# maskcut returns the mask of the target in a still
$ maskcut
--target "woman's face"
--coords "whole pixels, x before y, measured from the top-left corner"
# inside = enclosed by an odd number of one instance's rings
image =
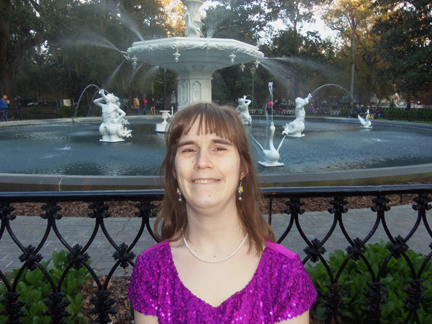
[[[180,138],[175,160],[175,176],[178,182],[180,190],[186,201],[187,205],[195,210],[213,210],[217,212],[218,208],[222,209],[233,203],[235,207],[236,192],[240,179],[245,175],[241,172],[240,161],[240,157],[237,149],[232,142],[213,134],[205,134],[197,135],[198,125],[196,121],[186,136],[184,135]]]

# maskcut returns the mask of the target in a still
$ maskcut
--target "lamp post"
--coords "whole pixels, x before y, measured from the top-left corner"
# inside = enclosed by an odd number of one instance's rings
[[[252,75],[252,99],[253,103],[255,102],[254,99],[254,76],[256,72],[256,69],[253,65],[250,70]]]

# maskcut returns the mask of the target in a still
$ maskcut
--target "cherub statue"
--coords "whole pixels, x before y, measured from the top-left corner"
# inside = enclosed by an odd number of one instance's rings
[[[120,100],[114,94],[106,92],[103,88],[98,92],[102,97],[95,100],[94,99],[94,103],[102,108],[102,117],[103,121],[99,128],[99,131],[103,138],[99,141],[106,142],[117,142],[124,141],[123,137],[131,137],[131,131],[124,126],[130,123],[125,119],[126,113],[120,108],[119,104]]]
[[[252,117],[250,116],[248,108],[252,100],[246,99],[246,96],[243,96],[243,98],[239,98],[238,100],[239,104],[236,109],[237,112],[239,112],[239,116],[242,121],[243,125],[252,125]]]
[[[305,120],[305,112],[304,107],[309,104],[309,100],[313,97],[310,93],[306,98],[302,99],[304,98],[299,97],[295,99],[296,106],[295,111],[296,119],[290,123],[285,125],[282,134],[294,137],[301,137],[305,135],[301,133],[305,128],[304,122]]]

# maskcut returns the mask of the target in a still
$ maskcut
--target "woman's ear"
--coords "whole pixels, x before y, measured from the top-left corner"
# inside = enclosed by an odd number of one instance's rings
[[[244,165],[241,169],[243,170],[240,172],[240,180],[242,180],[248,173],[248,168],[245,166]]]

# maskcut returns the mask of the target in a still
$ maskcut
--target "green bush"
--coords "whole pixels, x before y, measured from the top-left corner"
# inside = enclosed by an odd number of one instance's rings
[[[388,292],[384,295],[386,302],[381,304],[380,323],[389,324],[404,323],[409,313],[403,301],[408,295],[404,290],[410,287],[409,278],[413,277],[412,271],[402,255],[399,259],[391,258],[381,274],[381,281]],[[367,323],[368,310],[364,303],[367,299],[364,292],[371,289],[368,283],[372,281],[372,277],[364,261],[360,257],[359,261],[349,260],[338,281],[342,285],[340,289],[347,292],[342,297],[344,304],[340,306],[341,314],[344,318],[349,318],[354,323]],[[309,273],[319,294],[317,312],[317,317],[321,320],[326,320],[325,308],[320,305],[326,300],[322,295],[330,290],[327,286],[330,282],[326,268],[321,262],[313,266],[309,265],[305,268]],[[417,311],[421,324],[432,324],[432,274],[430,261],[426,266],[422,274],[423,284],[427,289],[422,294],[426,297],[421,303],[421,308]],[[390,254],[387,244],[383,240],[378,244],[367,244],[364,255],[370,264],[376,277],[380,268]],[[334,276],[340,268],[348,255],[340,249],[331,254],[328,263]],[[408,250],[406,253],[417,273],[427,256]],[[414,317],[411,317],[409,323],[414,323]]]
[[[384,118],[392,120],[416,121],[421,121],[428,122],[432,121],[432,109],[420,108],[412,109],[408,110],[399,108],[384,108]]]
[[[26,302],[22,309],[27,315],[21,319],[23,324],[49,324],[51,318],[41,314],[49,308],[45,305],[44,300],[48,300],[49,294],[52,290],[51,286],[41,270],[37,268],[33,271],[26,269],[21,276],[17,285],[17,292],[21,293],[18,300]],[[84,303],[81,292],[83,288],[92,289],[92,286],[90,282],[91,276],[86,268],[83,266],[79,269],[71,268],[62,283],[62,291],[66,294],[65,298],[70,302],[66,309],[71,315],[65,319],[67,323],[89,323],[89,318],[83,318],[83,313],[81,313],[81,309]],[[63,250],[59,252],[54,251],[50,260],[40,263],[46,269],[57,286],[64,271],[71,261],[67,259],[68,251]],[[13,281],[20,270],[15,269],[9,274],[8,279],[9,282]],[[0,285],[0,295],[7,291],[4,285]],[[3,304],[0,304],[0,311],[4,309]],[[0,316],[0,322],[6,318]],[[49,264],[52,259],[53,265],[49,267]],[[87,263],[91,263],[90,259]]]

